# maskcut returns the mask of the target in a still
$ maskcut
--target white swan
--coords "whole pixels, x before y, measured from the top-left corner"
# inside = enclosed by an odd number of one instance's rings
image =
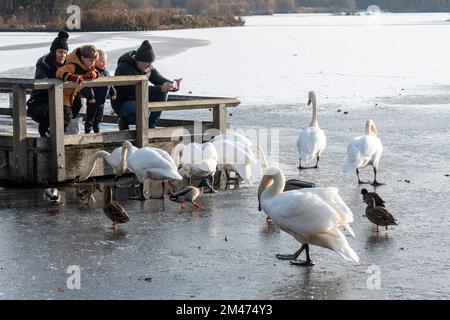
[[[194,142],[186,145],[182,143],[175,146],[172,152],[177,167],[181,167],[179,171],[182,176],[189,178],[189,185],[192,185],[192,176],[203,178],[210,176],[212,177],[212,187],[214,184],[213,178],[217,168],[218,155],[215,147],[212,143],[208,142],[201,144]]]
[[[121,175],[125,173],[127,166],[124,158],[129,158],[131,154],[132,154],[139,149],[132,145],[129,141],[125,141],[122,146],[115,149],[110,153],[103,150],[98,151],[94,154],[89,163],[87,167],[88,168],[82,176],[77,177],[76,181],[84,181],[88,179],[92,174],[94,170],[96,163],[98,159],[103,158],[112,168],[115,175],[115,183]]]
[[[253,184],[252,173],[252,166],[258,163],[253,153],[249,147],[245,145],[238,142],[234,142],[224,139],[212,142],[217,151],[218,157],[218,168],[220,171],[225,170],[228,176],[228,171],[233,171],[237,172],[242,179],[251,186]]]
[[[318,168],[318,164],[320,156],[326,146],[326,137],[324,132],[320,129],[318,124],[317,117],[316,97],[314,92],[310,90],[308,105],[312,104],[312,117],[311,121],[310,126],[302,131],[299,136],[297,141],[297,145],[299,153],[299,169],[307,169],[307,167],[302,167],[301,161],[309,162],[316,158],[316,164],[313,168]]]
[[[383,146],[380,139],[377,136],[377,129],[373,120],[369,119],[366,123],[366,134],[363,136],[359,136],[353,139],[347,148],[347,160],[344,166],[344,171],[349,172],[355,170],[357,175],[359,184],[368,183],[361,181],[359,174],[359,169],[364,168],[369,165],[372,165],[374,173],[374,179],[372,185],[382,185],[377,180],[377,169],[383,150]]]
[[[213,138],[213,142],[217,142],[223,140],[227,140],[231,142],[236,143],[242,144],[246,146],[251,149],[256,158],[257,162],[251,166],[252,174],[253,179],[259,179],[263,174],[268,167],[268,162],[267,164],[266,156],[264,152],[260,146],[252,141],[247,137],[237,132],[230,130],[229,129],[226,133],[218,135]]]
[[[261,181],[258,192],[258,196],[262,210],[284,231],[291,235],[302,244],[301,248],[292,255],[277,255],[278,259],[291,260],[292,264],[307,266],[313,265],[309,255],[309,244],[331,249],[346,260],[359,264],[359,258],[355,251],[350,247],[345,237],[337,227],[341,225],[347,225],[352,218],[351,212],[340,197],[336,188],[321,188],[322,190],[310,192],[314,189],[306,189],[283,192],[285,184],[285,178],[283,172],[277,168],[269,168]],[[296,260],[303,250],[306,250],[306,262],[300,262]]]
[[[163,192],[160,198],[164,198],[164,180],[168,179],[171,180],[182,180],[181,176],[178,172],[175,163],[169,154],[162,149],[150,147],[143,147],[136,151],[125,160],[128,167],[135,175],[141,184],[141,188],[146,179],[158,180],[162,180]],[[141,199],[143,197],[137,197]]]

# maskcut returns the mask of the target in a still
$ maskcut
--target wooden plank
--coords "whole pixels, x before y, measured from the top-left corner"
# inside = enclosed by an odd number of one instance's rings
[[[76,145],[80,146],[85,145],[103,143],[121,143],[126,140],[136,140],[136,132],[133,130],[126,130],[124,131],[115,131],[95,133],[88,134],[72,135],[66,135],[64,138],[64,144],[67,146],[72,145]]]
[[[141,80],[139,84],[135,86],[136,104],[136,147],[140,148],[146,146],[148,143],[149,125],[149,121],[148,98],[148,80],[146,77],[145,80]]]
[[[110,85],[118,86],[122,86],[139,85],[143,81],[147,81],[148,84],[148,78],[144,75],[138,75],[134,76],[123,76],[105,77],[101,77],[95,80],[85,80],[83,87],[104,87]],[[73,82],[64,82],[64,88],[75,88],[76,84]]]
[[[174,94],[170,94],[168,98],[168,101],[184,101],[197,100],[201,100],[210,99],[208,100],[215,99],[235,99],[233,98],[225,97],[221,97],[201,96],[188,95]]]
[[[51,142],[51,157],[50,164],[51,180],[54,182],[61,182],[66,180],[65,171],[65,157],[64,140],[63,101],[63,85],[62,82],[55,85],[49,89],[49,107],[50,129],[51,134],[50,138]]]
[[[213,116],[214,128],[219,130],[222,134],[226,132],[227,118],[226,105],[224,104],[220,104],[219,106],[214,108],[213,111]]]
[[[16,181],[19,182],[26,180],[27,176],[27,139],[26,104],[26,95],[24,89],[17,85],[13,88],[13,145],[12,168],[13,175]]]
[[[22,88],[32,88],[34,83],[34,79],[30,79],[12,78],[0,78],[0,89],[3,90],[7,90],[11,91],[15,88],[13,87],[19,86]]]
[[[150,112],[155,111],[185,110],[198,109],[212,108],[224,103],[228,107],[234,107],[240,104],[239,100],[232,98],[227,99],[206,99],[200,100],[178,101],[156,102],[149,102],[149,108]]]

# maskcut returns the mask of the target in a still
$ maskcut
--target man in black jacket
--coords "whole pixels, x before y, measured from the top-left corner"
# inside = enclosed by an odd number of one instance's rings
[[[138,49],[126,53],[119,58],[117,67],[115,72],[115,76],[135,75],[145,75],[153,85],[149,86],[149,101],[167,101],[169,91],[174,92],[178,90],[182,79],[177,79],[172,82],[160,74],[156,68],[151,65],[155,59],[155,54],[148,40],[145,40]],[[118,123],[120,131],[128,129],[128,125],[134,125],[136,122],[136,99],[134,86],[116,86],[117,98],[112,103],[113,108],[120,118]],[[155,128],[158,120],[162,112],[151,112],[149,118],[149,128]]]

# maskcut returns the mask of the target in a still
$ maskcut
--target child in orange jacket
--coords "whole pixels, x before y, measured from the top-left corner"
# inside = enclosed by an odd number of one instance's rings
[[[95,79],[99,77],[99,73],[95,68],[95,64],[98,57],[98,51],[94,45],[86,45],[72,51],[66,58],[66,65],[59,68],[56,72],[56,77],[64,81],[71,81],[77,83],[77,88],[68,88],[63,90],[63,94],[64,98],[63,102],[64,106],[64,130],[65,130],[73,117],[72,108],[73,102],[80,90],[85,79]]]

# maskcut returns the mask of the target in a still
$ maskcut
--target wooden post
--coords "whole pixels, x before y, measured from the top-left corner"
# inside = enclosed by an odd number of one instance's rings
[[[12,169],[14,180],[17,182],[21,182],[27,179],[27,126],[26,118],[27,114],[26,107],[26,91],[18,85],[13,87],[13,148]]]
[[[222,134],[226,132],[227,121],[226,106],[225,104],[219,104],[219,105],[213,108],[213,116],[214,128],[219,130]]]
[[[50,166],[51,170],[50,174],[52,182],[62,182],[66,180],[65,167],[65,159],[64,136],[64,128],[63,83],[61,82],[57,82],[48,89],[49,99],[49,110],[51,149],[51,155]]]
[[[148,143],[148,126],[149,116],[148,103],[149,99],[148,94],[148,79],[145,79],[135,86],[136,104],[136,147],[140,148],[146,146]]]

